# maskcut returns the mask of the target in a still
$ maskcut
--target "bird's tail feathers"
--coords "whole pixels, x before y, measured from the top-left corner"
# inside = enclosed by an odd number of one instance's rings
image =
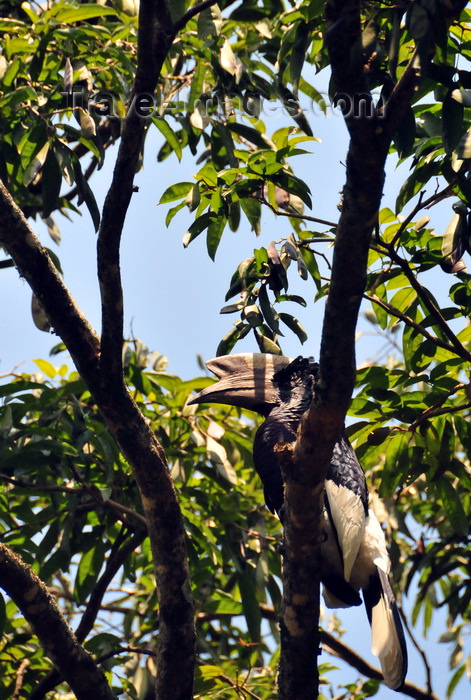
[[[372,653],[379,658],[385,681],[390,688],[397,690],[402,686],[407,670],[407,649],[401,621],[387,575],[379,568],[377,576],[368,589],[364,591],[365,604],[372,629]]]

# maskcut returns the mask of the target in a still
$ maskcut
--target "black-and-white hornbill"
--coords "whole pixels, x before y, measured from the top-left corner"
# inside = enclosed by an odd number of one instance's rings
[[[325,604],[331,608],[361,605],[360,588],[372,631],[372,652],[379,658],[386,684],[397,691],[402,685],[407,671],[407,650],[402,626],[388,577],[390,562],[382,529],[375,515],[368,505],[368,494],[364,473],[346,436],[342,435],[335,446],[325,480],[324,537],[321,549],[322,557],[321,577]],[[215,358],[205,364],[220,380],[192,398],[189,403],[222,403],[254,410],[266,418],[255,435],[253,453],[255,467],[263,483],[266,505],[283,520],[284,486],[275,446],[281,443],[289,443],[295,441],[298,426],[314,395],[317,366],[312,360],[300,357],[294,360],[272,354],[236,354]]]

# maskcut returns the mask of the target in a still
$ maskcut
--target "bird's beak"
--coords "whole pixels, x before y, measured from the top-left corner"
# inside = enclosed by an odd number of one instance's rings
[[[273,407],[280,403],[280,396],[277,388],[273,381],[274,374],[292,362],[290,358],[271,354],[253,353],[244,353],[218,357],[207,362],[205,366],[219,378],[218,382],[204,389],[190,400],[188,404],[203,403],[220,403],[243,407],[267,415]]]

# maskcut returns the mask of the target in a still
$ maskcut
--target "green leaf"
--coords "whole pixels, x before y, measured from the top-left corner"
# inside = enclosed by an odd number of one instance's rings
[[[404,473],[410,466],[408,456],[408,433],[401,431],[391,433],[387,441],[385,451],[385,463],[379,493],[382,498],[391,497],[403,477]]]
[[[444,147],[447,154],[449,154],[457,147],[460,142],[462,132],[464,112],[464,107],[452,97],[453,90],[450,90],[444,98],[442,110],[442,134]]]
[[[205,609],[209,612],[232,615],[238,615],[243,614],[243,607],[241,601],[235,600],[233,596],[223,591],[215,591],[210,600],[205,604]],[[218,669],[218,670],[220,674],[220,669]]]
[[[267,324],[272,331],[277,334],[279,333],[279,319],[278,315],[273,307],[269,301],[266,284],[262,284],[259,293],[259,297],[260,309]]]
[[[229,128],[219,122],[213,122],[211,148],[213,155],[213,160],[215,160],[215,155],[214,151],[216,143],[222,144],[222,149],[226,156],[225,161],[233,168],[237,168],[239,164],[238,158],[234,155],[234,143]]]
[[[460,497],[448,479],[444,477],[436,481],[435,485],[447,517],[456,533],[462,537],[467,537],[470,529],[468,518],[464,510]]]
[[[54,210],[59,207],[59,200],[62,181],[62,173],[57,160],[53,151],[49,150],[47,157],[43,167],[42,174],[43,207],[42,216],[46,220]]]
[[[207,65],[205,60],[196,60],[196,68],[191,85],[188,101],[188,115],[194,112],[195,108],[199,101],[202,93],[203,93],[205,76],[207,71]]]
[[[180,142],[177,136],[167,121],[164,117],[154,116],[153,115],[152,120],[155,125],[159,130],[166,140],[173,151],[176,155],[179,161],[181,160],[182,156],[182,150]]]
[[[250,324],[239,323],[235,328],[230,331],[223,337],[218,346],[216,352],[217,357],[229,354],[239,340],[246,336],[251,329]]]
[[[400,158],[404,158],[411,153],[414,145],[416,133],[416,123],[414,113],[411,107],[409,105],[406,109],[404,116],[393,139]]]
[[[17,75],[21,66],[21,63],[20,59],[14,59],[13,61],[9,62],[8,66],[5,72],[2,77],[3,88],[10,88]]]
[[[198,38],[205,40],[209,37],[211,39],[219,36],[222,23],[221,12],[218,5],[206,9],[199,13],[197,22],[198,32]]]
[[[241,594],[243,610],[246,620],[251,640],[254,642],[260,642],[261,618],[260,608],[255,593],[256,587],[249,572],[246,573],[249,575],[238,576],[237,580]]]
[[[410,177],[403,183],[396,201],[396,213],[400,213],[409,200],[414,196],[431,181],[434,175],[438,174],[440,167],[440,162],[432,161],[420,167],[416,168]]]
[[[83,604],[94,586],[97,580],[104,561],[105,547],[103,542],[100,538],[94,546],[83,554],[78,565],[74,588],[74,594],[79,604]]]
[[[257,237],[261,232],[261,203],[257,199],[253,198],[241,198],[240,203],[241,207],[248,219],[252,229],[256,233]]]
[[[299,251],[303,261],[317,288],[319,291],[321,284],[321,278],[316,258],[313,252],[308,248],[304,246],[300,246]]]
[[[265,335],[254,329],[255,336],[260,352],[265,353],[269,353],[281,355],[282,351],[277,342],[274,341]]]
[[[214,213],[207,212],[196,218],[194,222],[190,226],[183,238],[183,244],[185,248],[204,230],[215,220]]]
[[[117,16],[115,9],[107,6],[92,4],[81,4],[76,7],[61,7],[58,12],[52,13],[57,21],[66,24],[74,24],[83,21],[103,17],[101,16],[112,15]]]
[[[292,84],[294,93],[296,94],[298,90],[300,78],[306,54],[310,41],[310,25],[304,21],[300,21],[297,25],[293,45],[289,57],[290,81]]]
[[[74,171],[75,181],[78,189],[89,211],[96,231],[98,231],[100,223],[100,213],[93,193],[82,171],[80,163],[76,155],[72,159],[72,163]]]
[[[47,140],[36,154],[26,169],[23,176],[23,183],[26,187],[32,183],[36,176],[43,166],[46,160],[49,150],[49,143]]]
[[[307,303],[304,298],[298,295],[286,294],[280,294],[277,298],[278,303],[279,302],[288,301],[296,303],[304,307],[307,307]]]
[[[214,260],[216,252],[226,225],[227,221],[226,217],[219,213],[216,217],[212,217],[211,222],[209,223],[206,240],[208,253],[211,259]]]
[[[446,696],[447,700],[451,697],[457,686],[464,674],[465,670],[465,665],[463,664],[457,668],[457,669],[453,674],[447,686],[446,692]]]
[[[164,192],[159,200],[159,204],[161,204],[174,201],[181,198],[185,197],[194,186],[194,182],[190,182],[182,182],[176,183],[168,187]]]
[[[103,632],[93,636],[85,642],[84,647],[92,654],[97,657],[101,656],[119,648],[122,643],[122,638],[107,632]]]
[[[262,149],[273,148],[274,145],[266,136],[256,129],[247,125],[234,122],[228,122],[227,127],[234,133],[242,137]]]
[[[238,230],[240,223],[240,219],[241,215],[240,211],[241,209],[239,201],[236,201],[228,203],[228,220],[229,226],[231,231],[235,232]]]
[[[197,181],[201,181],[205,183],[208,187],[212,188],[217,186],[218,182],[217,172],[214,167],[211,163],[207,163],[196,173],[195,177]]]
[[[167,228],[170,224],[170,223],[178,211],[179,211],[186,206],[186,202],[182,201],[177,205],[169,209],[166,216],[165,221]]]
[[[299,320],[292,316],[283,312],[279,312],[279,317],[297,336],[302,344],[307,340],[308,336],[305,330],[299,321]]]
[[[41,359],[34,360],[34,362],[43,373],[50,378],[56,377],[57,371],[55,367],[49,362],[45,360]]]
[[[406,314],[410,307],[417,299],[417,292],[411,287],[401,289],[393,295],[390,301],[391,305],[403,313]],[[392,318],[392,323],[396,322],[396,318]]]

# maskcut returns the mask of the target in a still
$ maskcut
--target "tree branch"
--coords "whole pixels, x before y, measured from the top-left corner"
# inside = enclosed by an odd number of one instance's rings
[[[24,682],[24,678],[26,671],[30,665],[30,660],[26,657],[20,664],[17,671],[16,676],[16,680],[13,694],[11,700],[20,700],[22,687]]]
[[[54,265],[50,257],[33,232],[20,209],[15,203],[1,180],[0,182],[0,240],[14,260],[17,267],[33,289],[40,302],[47,311],[48,317],[55,331],[63,340],[74,358],[78,371],[85,377],[97,379],[98,360],[100,349],[98,337],[76,304]]]
[[[381,241],[380,245],[386,250],[391,260],[399,266],[410,283],[411,287],[414,289],[429,312],[434,318],[436,323],[450,342],[454,353],[466,360],[471,362],[471,354],[465,349],[444,318],[440,310],[426,293],[414,274],[407,261],[403,259],[391,245]]]
[[[336,232],[331,279],[324,317],[319,362],[319,378],[314,399],[298,430],[298,437],[294,446],[284,446],[281,462],[285,486],[285,550],[283,558],[284,589],[281,634],[282,643],[279,680],[280,700],[290,700],[294,695],[301,700],[315,700],[319,691],[314,673],[307,677],[306,667],[314,668],[319,644],[315,629],[319,613],[318,567],[321,529],[323,484],[334,446],[341,433],[355,383],[355,338],[358,314],[365,289],[368,253],[383,193],[385,164],[392,136],[403,119],[417,85],[418,73],[414,57],[397,87],[388,112],[395,112],[387,119],[374,109],[366,75],[361,39],[360,3],[356,0],[326,3],[326,15],[330,22],[326,38],[337,102],[341,107],[350,137],[341,214]],[[310,645],[311,657],[306,657],[305,650]]]
[[[0,239],[39,299],[57,333],[62,337],[75,363],[104,417],[108,427],[133,470],[141,495],[149,531],[159,595],[160,628],[157,642],[158,668],[156,695],[161,699],[171,694],[179,700],[190,700],[192,692],[195,651],[195,636],[192,601],[183,521],[163,449],[124,384],[121,364],[123,305],[119,261],[119,248],[123,224],[132,192],[135,168],[142,146],[145,124],[131,104],[125,123],[112,183],[106,199],[98,242],[98,265],[103,308],[102,349],[96,336],[78,309],[44,249],[35,237],[24,218],[3,186],[0,193]],[[153,92],[160,71],[174,36],[166,0],[140,0],[138,66],[132,96]]]
[[[321,640],[327,652],[341,659],[357,670],[364,676],[372,679],[383,680],[383,676],[380,670],[368,663],[359,655],[347,645],[329,633],[321,629]],[[405,681],[400,691],[402,695],[413,698],[416,700],[441,700],[430,690],[424,690],[412,683]]]
[[[303,221],[305,220],[327,226],[331,228],[335,228],[337,224],[334,222],[303,214],[296,214],[282,211],[271,204],[265,197],[252,195],[252,197],[256,199],[266,206],[277,216],[293,218]],[[304,243],[310,242],[306,240],[302,242]]]
[[[112,550],[106,562],[105,570],[93,589],[80,622],[75,632],[75,636],[80,643],[83,643],[92,629],[98,614],[101,608],[101,603],[110,583],[125,561],[132,553],[143,541],[147,535],[147,531],[145,530],[140,532],[136,533],[125,542],[123,546]],[[46,693],[51,691],[62,681],[62,677],[59,671],[55,669],[45,676],[32,691],[29,700],[39,700],[44,697]]]
[[[102,303],[102,352],[101,359],[102,381],[124,384],[122,366],[122,353],[124,306],[120,267],[120,242],[125,219],[132,196],[135,173],[142,150],[147,123],[146,119],[139,115],[135,103],[142,95],[153,95],[161,69],[175,35],[167,3],[163,0],[141,0],[139,14],[137,69],[124,124],[112,181],[105,200],[97,245],[98,273]]]
[[[0,543],[0,585],[16,604],[37,635],[46,653],[63,676],[76,696],[78,700],[89,700],[91,687],[96,700],[116,700],[116,697],[109,687],[105,677],[92,658],[83,648],[68,626],[44,584],[21,559],[4,545]]]
[[[184,15],[174,23],[173,28],[175,34],[185,27],[188,22],[194,17],[198,14],[216,4],[217,4],[218,0],[205,0],[199,3],[188,9]],[[230,0],[232,1],[226,4],[231,4],[236,0]]]
[[[381,299],[375,294],[372,295],[364,294],[364,298],[381,307],[389,314],[397,318],[407,325],[413,328],[426,338],[430,340],[439,347],[455,354],[463,359],[470,361],[471,355],[462,345],[460,349],[442,340],[428,331],[425,327],[418,323],[408,316],[400,311],[395,307]]]

